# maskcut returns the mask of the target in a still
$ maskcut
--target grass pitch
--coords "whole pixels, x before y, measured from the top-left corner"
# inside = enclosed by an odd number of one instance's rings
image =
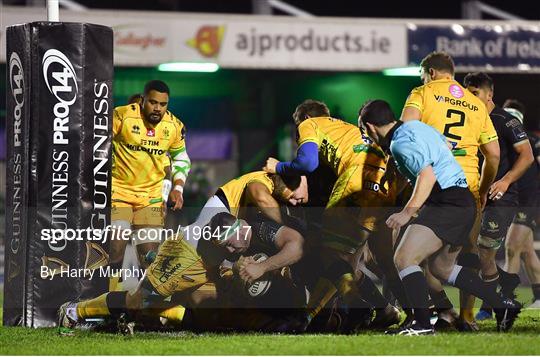
[[[184,332],[172,333],[137,333],[133,336],[77,331],[76,336],[59,336],[56,329],[37,329],[0,327],[0,355],[26,355],[30,354],[47,355],[197,355],[358,355],[525,355],[540,355],[540,310],[524,310],[510,333],[500,334],[495,331],[495,321],[481,322],[481,332],[468,334],[455,332],[439,333],[434,336],[407,337],[403,336],[385,336],[380,333],[368,332],[353,336],[335,335],[303,335],[223,334],[196,334]],[[519,293],[521,301],[530,302],[530,289],[521,289]],[[449,294],[454,300],[457,294],[454,289],[448,289]]]

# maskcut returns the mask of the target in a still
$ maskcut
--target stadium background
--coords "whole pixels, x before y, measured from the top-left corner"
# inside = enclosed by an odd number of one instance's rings
[[[121,106],[133,94],[141,91],[144,84],[150,78],[163,79],[171,88],[170,110],[181,118],[188,128],[188,150],[194,164],[186,190],[186,203],[195,211],[218,186],[234,176],[261,168],[268,155],[289,159],[294,149],[294,131],[291,121],[291,114],[297,104],[306,98],[323,99],[329,106],[333,115],[355,123],[359,106],[366,100],[372,98],[384,98],[390,102],[397,115],[410,89],[420,83],[419,76],[386,76],[380,71],[359,71],[236,69],[221,69],[215,73],[174,73],[158,71],[155,66],[115,66],[114,103]],[[505,98],[520,99],[527,107],[527,128],[533,130],[539,130],[540,107],[538,103],[540,84],[536,58],[531,60],[530,72],[517,68],[508,68],[502,73],[492,73],[496,86],[495,100],[500,105]],[[378,4],[368,9],[337,2],[333,7],[316,2],[289,1],[294,5],[319,16],[441,18],[456,18],[461,16],[460,3],[444,4],[434,12],[423,6],[426,2],[417,2],[413,10],[391,12]],[[91,8],[111,8],[131,10],[189,11],[206,12],[249,13],[254,9],[264,14],[267,8],[261,5],[261,0],[228,2],[227,7],[218,1],[183,2],[159,1],[146,7],[142,1],[127,5],[120,2],[88,1],[79,2]],[[5,188],[5,113],[6,79],[0,76],[0,173],[1,225],[5,223],[3,216]],[[536,20],[540,10],[529,3],[516,9],[508,9],[527,20]],[[44,5],[39,1],[4,1],[4,5]],[[1,268],[4,254],[0,252],[0,285],[2,280]],[[0,246],[4,239],[4,229],[2,225]],[[5,58],[0,71],[6,71]],[[460,81],[465,73],[461,72],[456,77]],[[42,7],[42,19],[46,18]],[[275,14],[284,15],[278,9]],[[3,24],[2,35],[6,32]]]

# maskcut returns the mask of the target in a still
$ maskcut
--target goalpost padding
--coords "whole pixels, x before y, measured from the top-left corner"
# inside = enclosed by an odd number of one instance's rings
[[[107,290],[107,279],[94,276],[92,280],[86,276],[43,278],[41,266],[45,264],[51,269],[83,269],[87,267],[94,269],[107,262],[108,256],[101,257],[108,247],[97,240],[88,245],[87,241],[65,240],[54,243],[43,239],[43,229],[101,229],[110,224],[111,147],[112,127],[113,31],[108,27],[90,24],[53,22],[36,22],[7,27],[7,122],[8,152],[6,206],[6,220],[4,306],[4,325],[19,325],[35,327],[55,326],[56,322],[56,311],[63,302],[96,295]]]

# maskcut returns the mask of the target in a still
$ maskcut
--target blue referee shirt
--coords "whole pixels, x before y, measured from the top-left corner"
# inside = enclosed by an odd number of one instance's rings
[[[413,120],[402,124],[398,123],[392,130],[390,134],[390,150],[395,161],[398,169],[413,185],[421,171],[430,164],[432,166],[438,183],[442,189],[456,186],[466,188],[467,184],[465,175],[462,169],[453,156],[446,143],[446,138],[435,129],[428,125],[417,120]]]

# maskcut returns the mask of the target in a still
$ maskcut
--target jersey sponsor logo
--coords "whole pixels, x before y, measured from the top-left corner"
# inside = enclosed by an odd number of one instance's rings
[[[463,97],[464,95],[464,93],[462,89],[459,85],[453,84],[451,86],[450,84],[449,90],[450,94],[455,98],[459,99]]]
[[[435,94],[434,97],[435,101],[439,102],[440,103],[448,103],[455,106],[461,106],[466,108],[472,111],[477,111],[480,109],[475,105],[470,103],[464,100],[459,100],[452,98],[440,95]]]
[[[140,134],[140,127],[136,125],[133,125],[132,128],[131,132],[134,134]]]
[[[323,156],[327,158],[328,162],[331,166],[336,168],[338,167],[340,162],[340,159],[341,158],[337,157],[337,148],[330,144],[327,139],[324,139],[321,144],[320,151]]]
[[[9,64],[9,78],[12,95],[15,101],[14,112],[14,146],[17,147],[21,145],[20,135],[21,133],[21,121],[22,111],[24,104],[24,73],[22,63],[17,53],[13,52],[10,57]]]
[[[489,221],[488,224],[490,230],[493,231],[494,231],[498,230],[499,226],[497,222],[491,221]]]
[[[156,269],[158,272],[163,273],[159,276],[158,280],[162,283],[163,283],[167,282],[170,277],[175,274],[176,271],[181,268],[181,265],[182,264],[178,263],[173,266],[171,266],[171,262],[174,261],[176,257],[172,256],[165,256],[162,262],[161,266]]]
[[[376,182],[368,181],[364,181],[363,185],[363,189],[365,190],[369,190],[375,192],[379,192],[380,188],[380,184]]]
[[[149,129],[147,129],[147,131],[146,136],[151,137],[155,137],[155,129],[153,128]]]
[[[53,123],[53,144],[60,144],[65,145],[69,143],[68,138],[64,136],[64,132],[69,132],[69,116],[70,106],[74,104],[77,98],[78,92],[78,87],[76,73],[71,61],[61,52],[55,49],[50,49],[45,52],[42,62],[42,69],[43,77],[49,90],[55,97],[57,101],[53,108],[53,113],[55,117]]]
[[[197,32],[194,38],[187,41],[187,45],[196,49],[202,56],[207,57],[216,57],[219,53],[225,29],[225,26],[202,26]]]
[[[136,151],[141,151],[146,152],[151,155],[163,155],[165,152],[165,150],[153,148],[148,148],[140,146],[130,144],[126,144],[126,146],[129,150]]]

